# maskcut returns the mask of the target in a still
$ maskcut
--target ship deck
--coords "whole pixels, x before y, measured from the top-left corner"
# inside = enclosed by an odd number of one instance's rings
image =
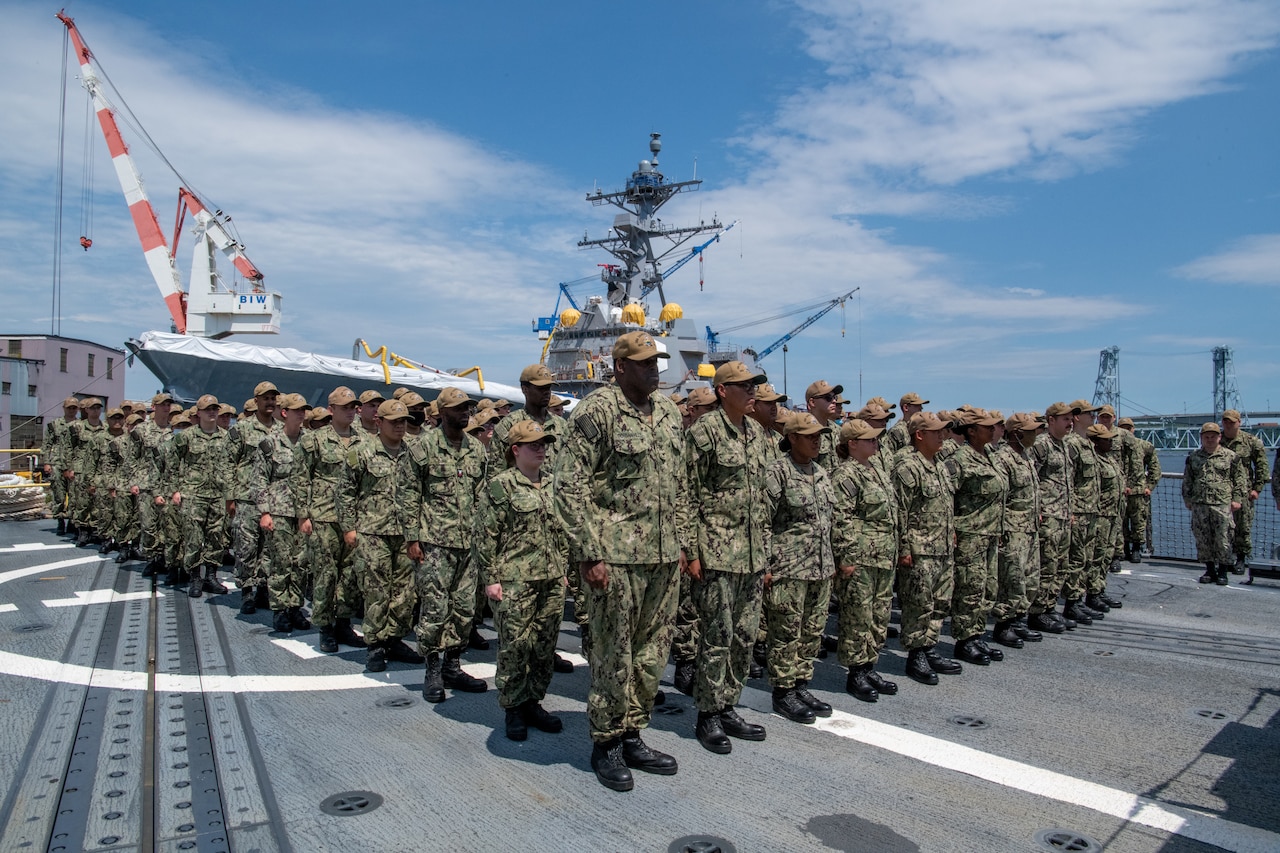
[[[843,693],[844,673],[832,660],[819,661],[813,687],[837,712],[811,727],[771,715],[767,684],[754,680],[743,695],[744,716],[769,728],[764,743],[735,742],[732,756],[708,754],[694,739],[692,701],[670,689],[646,739],[681,762],[676,777],[637,776],[635,791],[623,795],[601,788],[589,770],[585,710],[588,676],[571,622],[564,623],[560,647],[579,665],[572,675],[556,675],[545,705],[565,718],[565,732],[512,743],[503,736],[495,694],[457,695],[436,706],[420,699],[421,668],[395,664],[378,676],[363,672],[363,652],[318,653],[314,629],[285,638],[270,632],[270,613],[241,616],[236,594],[191,600],[141,577],[141,562],[119,566],[56,538],[51,521],[0,523],[0,761],[7,779],[0,821],[0,850],[225,851],[593,850],[666,851],[721,838],[738,851],[984,851],[989,850],[1276,851],[1280,843],[1280,582],[1260,579],[1253,587],[1197,585],[1197,566],[1153,561],[1113,574],[1109,590],[1126,604],[1102,622],[1007,653],[1006,661],[925,687],[902,677],[905,657],[892,639],[879,668],[902,686],[899,695],[866,705]],[[466,655],[468,671],[492,679],[493,650]]]

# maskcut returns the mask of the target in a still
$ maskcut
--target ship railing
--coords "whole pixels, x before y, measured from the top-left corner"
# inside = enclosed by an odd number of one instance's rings
[[[1152,555],[1158,558],[1193,561],[1197,559],[1195,543],[1191,530],[1190,515],[1182,501],[1181,490],[1183,475],[1179,473],[1165,473],[1152,495],[1150,534]],[[1251,534],[1253,552],[1250,562],[1258,566],[1280,569],[1280,513],[1269,487],[1254,501],[1254,518]]]

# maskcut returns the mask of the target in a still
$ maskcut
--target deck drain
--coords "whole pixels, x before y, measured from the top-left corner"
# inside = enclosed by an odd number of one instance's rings
[[[736,853],[736,847],[726,839],[707,835],[690,835],[675,840],[668,846],[668,853]]]
[[[653,707],[653,713],[661,715],[677,715],[682,714],[686,711],[683,707],[671,704],[664,704],[664,705]]]
[[[1051,851],[1071,851],[1077,853],[1084,851],[1102,851],[1102,846],[1096,840],[1077,832],[1061,829],[1048,829],[1035,833],[1035,840],[1042,848]]]
[[[379,807],[383,802],[383,798],[378,794],[367,791],[351,791],[333,795],[320,802],[320,809],[327,814],[337,816],[351,816],[366,813]]]
[[[33,624],[28,624],[17,626],[11,630],[15,633],[32,633],[46,630],[52,626],[40,623],[31,623]]]
[[[405,696],[395,696],[378,700],[375,704],[377,707],[391,709],[405,709],[413,706],[415,702],[413,698]]]
[[[984,729],[989,728],[989,724],[981,718],[969,715],[957,715],[949,718],[950,722],[959,726],[974,729]]]
[[[1212,614],[1203,612],[1189,612],[1188,615],[1194,618],[1212,618]]]
[[[1093,653],[1097,656],[1113,656],[1115,652],[1104,650],[1098,650]]]
[[[1196,717],[1214,721],[1218,721],[1227,719],[1229,715],[1222,710],[1206,708],[1196,708],[1191,711]]]

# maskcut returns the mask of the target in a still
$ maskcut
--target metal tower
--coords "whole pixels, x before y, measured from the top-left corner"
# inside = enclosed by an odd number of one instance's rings
[[[1242,409],[1233,365],[1232,348],[1223,346],[1213,348],[1213,390],[1214,420],[1220,420],[1223,412],[1228,409]]]
[[[1118,383],[1118,357],[1120,349],[1117,345],[1100,350],[1100,358],[1098,372],[1092,402],[1094,406],[1106,404],[1111,405],[1115,411],[1117,417],[1120,417],[1120,393]]]

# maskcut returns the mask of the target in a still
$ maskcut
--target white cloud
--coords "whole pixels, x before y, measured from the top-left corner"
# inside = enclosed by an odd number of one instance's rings
[[[1184,278],[1228,284],[1244,284],[1271,285],[1280,284],[1280,234],[1263,234],[1243,237],[1222,252],[1196,259],[1176,269],[1176,273]]]

